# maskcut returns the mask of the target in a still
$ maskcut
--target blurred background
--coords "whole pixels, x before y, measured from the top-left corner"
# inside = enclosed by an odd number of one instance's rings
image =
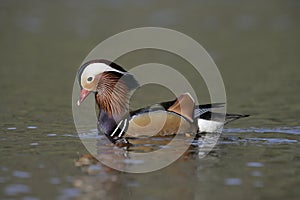
[[[300,181],[299,115],[300,107],[299,100],[300,70],[299,66],[300,2],[296,0],[248,1],[240,0],[192,1],[124,0],[84,1],[74,0],[51,1],[35,1],[0,0],[0,58],[0,82],[1,86],[0,115],[0,199],[22,199],[26,200],[49,199],[165,199],[297,199],[300,195],[298,188]],[[144,175],[124,174],[100,169],[101,175],[89,176],[74,166],[73,160],[78,158],[77,154],[87,153],[77,136],[73,121],[71,103],[72,89],[77,70],[88,53],[100,42],[113,35],[128,29],[147,26],[157,26],[177,30],[195,39],[209,52],[222,74],[227,94],[227,108],[229,112],[251,114],[251,118],[238,121],[228,126],[223,135],[225,137],[211,154],[204,159],[191,158],[186,161],[179,161],[162,170]],[[145,51],[120,58],[119,63],[125,66],[131,66],[155,60],[184,70],[186,66],[171,55]],[[145,99],[151,99],[154,95],[148,95]],[[208,98],[204,97],[203,103],[208,102]],[[197,79],[193,79],[193,84],[197,84]],[[161,98],[159,91],[155,97]]]

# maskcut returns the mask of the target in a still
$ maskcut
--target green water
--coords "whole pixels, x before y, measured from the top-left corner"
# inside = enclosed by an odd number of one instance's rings
[[[300,5],[298,1],[213,1],[195,1],[176,3],[172,1],[110,1],[91,1],[83,3],[76,1],[45,2],[39,1],[0,1],[0,8],[0,55],[1,59],[0,70],[1,89],[0,112],[0,199],[143,199],[147,200],[160,199],[298,199],[300,195],[298,187],[300,183],[300,152],[299,139],[300,129],[299,116],[300,106],[299,102],[300,68],[299,48],[300,20],[299,12]],[[209,155],[202,159],[198,158],[196,149],[193,155],[180,159],[171,165],[161,170],[145,174],[129,174],[109,170],[104,166],[99,165],[97,175],[89,175],[73,164],[80,154],[88,153],[78,137],[73,121],[71,104],[72,89],[77,69],[90,50],[107,37],[128,29],[143,26],[160,26],[180,31],[192,37],[204,46],[214,59],[223,77],[227,95],[227,111],[250,114],[250,118],[237,121],[227,126],[218,144]],[[160,61],[176,68],[186,69],[183,63],[171,55],[145,51],[123,57],[119,60],[125,67],[151,61]],[[164,91],[155,95],[146,92],[142,93],[144,100],[159,101]],[[202,101],[207,103],[208,99],[204,93]],[[197,80],[192,79],[192,84],[197,85]]]

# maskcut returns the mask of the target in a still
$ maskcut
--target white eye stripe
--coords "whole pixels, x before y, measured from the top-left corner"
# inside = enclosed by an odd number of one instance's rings
[[[82,77],[93,77],[101,73],[108,71],[112,71],[117,72],[123,74],[125,74],[125,72],[120,71],[111,67],[108,65],[104,63],[93,63],[89,65],[83,70]]]

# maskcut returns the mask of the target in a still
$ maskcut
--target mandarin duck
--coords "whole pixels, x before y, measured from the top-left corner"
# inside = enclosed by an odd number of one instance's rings
[[[231,121],[241,118],[249,116],[249,115],[212,113],[212,109],[224,106],[224,103],[216,103],[200,105],[195,105],[194,100],[189,93],[182,94],[174,100],[160,103],[133,111],[129,111],[129,101],[131,92],[139,87],[139,85],[134,76],[119,65],[113,62],[103,59],[99,59],[88,61],[79,68],[77,75],[81,90],[78,102],[78,106],[83,102],[90,93],[94,94],[96,103],[98,108],[98,120],[97,127],[100,134],[105,134],[112,143],[118,143],[129,144],[127,138],[134,138],[144,136],[170,136],[175,134],[188,133],[201,133],[218,132],[224,125]],[[212,114],[214,114],[214,119],[212,119]]]

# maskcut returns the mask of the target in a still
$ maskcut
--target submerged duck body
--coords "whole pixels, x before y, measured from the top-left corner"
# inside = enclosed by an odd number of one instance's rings
[[[77,104],[80,105],[90,93],[94,93],[97,106],[99,110],[97,127],[100,133],[105,134],[111,142],[116,143],[120,141],[127,143],[125,138],[132,137],[170,136],[175,134],[186,133],[217,132],[228,122],[249,115],[229,114],[213,114],[223,120],[211,120],[212,114],[211,110],[214,108],[223,107],[222,103],[199,105],[195,105],[193,98],[188,93],[180,95],[177,99],[170,101],[157,104],[134,111],[129,111],[129,100],[131,92],[139,86],[135,78],[120,66],[108,60],[99,59],[90,61],[82,65],[78,71],[78,79],[81,90],[80,97]]]

